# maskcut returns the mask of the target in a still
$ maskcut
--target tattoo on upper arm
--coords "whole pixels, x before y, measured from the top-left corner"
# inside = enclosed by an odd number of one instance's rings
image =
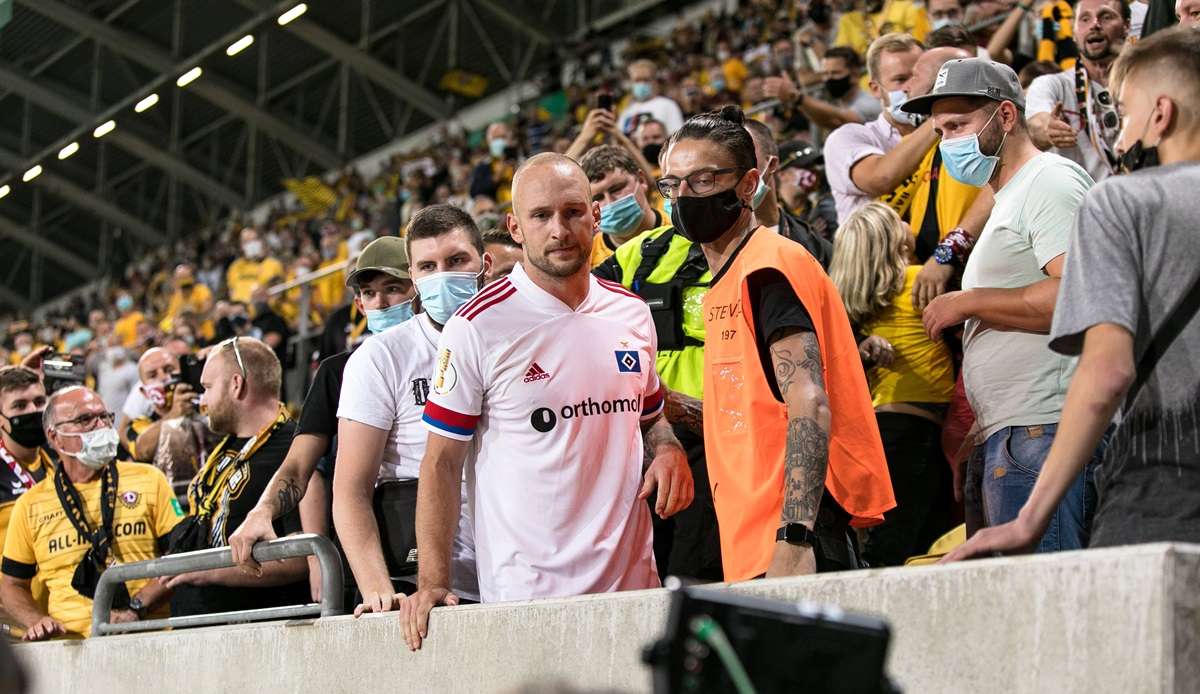
[[[790,522],[815,521],[824,489],[827,465],[828,447],[828,434],[815,419],[805,417],[789,420],[786,444],[783,519]]]
[[[280,488],[277,494],[278,510],[279,515],[286,514],[298,506],[303,496],[303,491],[293,478],[284,478],[277,483]]]
[[[781,339],[770,346],[776,382],[781,396],[786,397],[799,372],[806,372],[814,384],[824,389],[824,377],[819,345],[815,333],[805,332],[800,335],[803,352],[798,354],[789,346],[784,346]]]

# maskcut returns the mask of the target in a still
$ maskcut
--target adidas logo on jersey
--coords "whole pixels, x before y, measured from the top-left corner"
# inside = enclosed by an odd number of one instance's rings
[[[544,370],[535,362],[533,362],[525,374],[524,379],[524,383],[529,383],[550,378],[550,374]]]

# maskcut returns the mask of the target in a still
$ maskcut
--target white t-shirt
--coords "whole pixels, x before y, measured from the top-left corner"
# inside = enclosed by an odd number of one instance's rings
[[[1044,265],[1068,250],[1068,241],[1080,203],[1094,182],[1080,166],[1056,154],[1045,152],[1028,161],[995,196],[995,206],[967,262],[962,281],[964,291],[980,287],[1011,288],[1025,287],[1047,278]],[[1066,389],[1075,368],[1075,359],[1057,354],[1048,349],[1049,334],[992,327],[972,318],[965,323],[963,376],[966,392],[984,437],[1006,426],[1024,426],[1058,422]]]
[[[389,432],[379,468],[379,482],[417,479],[428,436],[420,422],[429,390],[429,379],[434,366],[438,333],[426,315],[422,313],[367,340],[352,354],[345,367],[337,416]],[[478,601],[478,591],[475,573],[475,554],[469,505],[465,485],[459,525],[452,547],[454,591],[462,597]]]
[[[1038,77],[1029,86],[1026,96],[1026,116],[1031,117],[1038,114],[1052,112],[1056,104],[1061,102],[1066,120],[1077,132],[1077,145],[1065,149],[1053,148],[1049,150],[1077,163],[1087,171],[1095,182],[1108,177],[1112,172],[1103,148],[1111,148],[1104,137],[1104,131],[1096,114],[1097,106],[1081,110],[1077,97],[1074,69]],[[1094,95],[1105,90],[1104,86],[1092,80],[1089,85],[1090,93]],[[1088,132],[1083,129],[1084,118],[1091,124]],[[1110,133],[1115,141],[1116,129],[1110,129]]]
[[[132,387],[121,408],[121,412],[131,420],[150,416],[154,413],[153,405],[144,394],[139,386],[140,381]]]
[[[666,126],[668,134],[672,133],[682,127],[684,121],[681,109],[675,101],[665,96],[657,95],[643,102],[632,101],[619,116],[619,124],[622,132],[629,133],[631,124],[631,120],[634,116],[645,113],[650,115],[655,119],[661,122]]]
[[[588,296],[574,311],[532,282],[519,263],[508,277],[489,286],[453,316],[443,330],[424,421],[433,434],[473,442],[474,463],[468,463],[481,593],[484,602],[565,596],[657,587],[659,582],[653,555],[651,521],[647,503],[636,499],[642,478],[642,422],[655,418],[663,408],[663,391],[655,371],[656,335],[647,304],[621,286],[591,277]]]
[[[825,166],[827,178],[836,204],[839,224],[844,223],[851,214],[876,198],[865,193],[854,182],[850,173],[854,165],[868,156],[885,154],[900,143],[901,135],[897,128],[887,119],[886,114],[880,114],[878,118],[863,124],[851,123],[840,126],[829,135],[824,147]]]

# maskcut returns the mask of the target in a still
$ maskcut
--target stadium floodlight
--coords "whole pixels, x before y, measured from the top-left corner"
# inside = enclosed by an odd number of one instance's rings
[[[299,3],[279,16],[277,21],[280,26],[286,25],[306,12],[308,6],[304,3]]]
[[[239,53],[254,43],[254,35],[248,34],[229,45],[226,49],[226,54],[231,57]]]
[[[196,66],[181,75],[176,82],[177,86],[182,88],[199,78],[202,73],[202,67]]]
[[[0,198],[7,196],[11,191],[11,187],[7,184],[3,184],[5,185],[0,186]]]
[[[139,113],[143,112],[156,105],[159,101],[159,97],[157,93],[152,93],[135,104],[135,112]]]
[[[42,165],[38,164],[26,171],[23,175],[22,180],[25,182],[29,182],[41,174],[43,170]]]
[[[115,120],[110,119],[96,127],[93,132],[93,136],[96,138],[100,138],[115,130],[116,125]]]
[[[78,142],[74,141],[60,149],[58,153],[58,159],[63,160],[71,156],[77,152],[80,147]]]

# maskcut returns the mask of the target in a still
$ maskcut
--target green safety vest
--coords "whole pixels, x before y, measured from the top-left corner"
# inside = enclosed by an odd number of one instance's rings
[[[668,388],[700,400],[703,396],[705,327],[702,312],[703,300],[713,277],[700,247],[677,233],[668,225],[644,232],[618,247],[609,262],[619,266],[619,282],[646,300],[651,309],[659,339],[656,369],[662,381]]]

